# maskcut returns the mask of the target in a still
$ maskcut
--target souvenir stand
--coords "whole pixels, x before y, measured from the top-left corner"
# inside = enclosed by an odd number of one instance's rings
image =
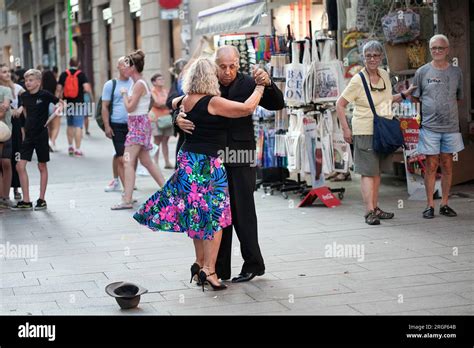
[[[345,188],[330,189],[325,186],[325,176],[334,171],[348,172],[351,159],[350,146],[344,141],[335,112],[335,103],[344,86],[341,62],[336,59],[336,44],[332,38],[318,34],[315,41],[311,38],[295,42],[288,33],[287,51],[271,51],[270,68],[272,79],[280,88],[284,94],[286,109],[274,113],[258,108],[254,115],[257,141],[257,164],[262,169],[258,185],[263,187],[265,192],[280,191],[284,198],[288,198],[288,192],[300,194],[302,198],[308,196],[299,206],[312,202],[317,195],[329,206],[335,206],[341,203],[331,194],[336,191],[342,200]],[[310,185],[303,179],[308,175],[311,179]],[[289,179],[290,173],[296,180]]]

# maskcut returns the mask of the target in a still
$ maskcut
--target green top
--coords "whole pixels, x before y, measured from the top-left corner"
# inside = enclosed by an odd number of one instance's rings
[[[3,103],[5,99],[9,99],[11,103],[13,99],[12,91],[9,87],[1,86],[0,87],[0,104],[4,104]],[[8,108],[3,119],[0,120],[6,123],[10,130],[12,130],[11,115],[11,110],[12,109]]]

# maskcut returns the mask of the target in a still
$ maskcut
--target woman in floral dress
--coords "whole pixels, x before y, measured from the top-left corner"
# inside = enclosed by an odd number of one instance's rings
[[[226,172],[218,152],[225,149],[228,124],[228,119],[247,116],[253,112],[258,104],[263,93],[264,86],[257,86],[251,96],[243,103],[234,102],[220,97],[216,63],[207,58],[199,58],[191,67],[184,77],[183,90],[187,95],[174,99],[174,106],[181,106],[196,127],[192,134],[186,134],[186,139],[178,154],[176,171],[164,186],[147,200],[133,216],[137,221],[155,231],[184,232],[194,241],[196,259],[191,269],[191,279],[198,274],[201,284],[209,283],[214,290],[226,289],[226,286],[220,283],[215,273],[215,264],[222,236],[222,229],[231,224],[231,213]]]

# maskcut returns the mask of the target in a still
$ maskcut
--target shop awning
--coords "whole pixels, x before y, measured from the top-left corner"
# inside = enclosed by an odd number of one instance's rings
[[[196,34],[200,35],[215,34],[219,34],[229,32],[256,25],[260,22],[262,13],[266,10],[265,5],[265,1],[257,0],[245,0],[243,1],[231,1],[228,3],[199,12],[198,17],[198,21],[196,25]]]

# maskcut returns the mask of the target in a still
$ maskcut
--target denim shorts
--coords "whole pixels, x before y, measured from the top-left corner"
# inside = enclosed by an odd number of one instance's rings
[[[429,155],[437,155],[441,153],[456,153],[464,149],[464,146],[461,133],[456,132],[448,133],[440,133],[431,131],[421,127],[419,135],[419,140],[417,150],[420,154]]]
[[[73,116],[67,116],[67,126],[72,127],[81,128],[81,129],[83,128],[84,120],[84,116],[80,115],[77,115]]]

